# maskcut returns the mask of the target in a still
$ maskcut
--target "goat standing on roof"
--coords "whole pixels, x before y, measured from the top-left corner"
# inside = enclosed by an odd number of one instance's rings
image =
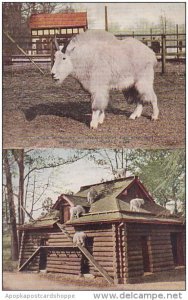
[[[140,210],[141,205],[144,205],[144,200],[140,198],[134,198],[136,199],[132,199],[130,202],[130,210],[132,211],[139,212]]]
[[[85,209],[80,205],[78,205],[74,207],[70,207],[70,220],[73,220],[75,216],[77,218],[78,218],[83,214],[85,213]]]
[[[91,94],[92,106],[92,119],[89,127],[96,129],[98,125],[103,123],[105,117],[105,113],[109,100],[109,93],[110,89],[116,89],[120,90],[138,105],[135,110],[131,115],[129,119],[135,119],[141,116],[144,103],[151,102],[153,109],[152,119],[157,120],[159,112],[157,104],[157,98],[153,89],[154,73],[154,67],[157,62],[154,52],[141,42],[133,38],[127,38],[123,40],[116,39],[113,34],[103,31],[87,31],[79,34],[61,49],[60,49],[56,42],[57,51],[55,54],[55,62],[51,71],[52,76],[54,80],[61,84],[67,76],[71,74],[74,77],[79,80],[83,87]]]
[[[92,187],[91,187],[87,194],[87,201],[90,205],[96,201],[98,197],[99,196],[97,191]]]

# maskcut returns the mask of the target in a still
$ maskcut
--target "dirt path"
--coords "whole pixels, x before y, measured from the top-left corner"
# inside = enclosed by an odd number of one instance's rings
[[[159,274],[152,277],[146,276],[142,283],[121,285],[116,285],[111,287],[102,279],[99,280],[95,279],[86,279],[82,278],[65,276],[61,276],[53,274],[47,274],[43,275],[31,273],[3,272],[3,290],[12,290],[16,291],[21,290],[36,290],[38,291],[43,290],[50,291],[57,290],[55,291],[62,290],[60,291],[72,290],[76,291],[83,290],[133,290],[165,290],[169,291],[172,290],[176,290],[176,291],[185,289],[185,278],[184,269],[180,269],[172,271]]]
[[[154,122],[150,120],[152,110],[150,105],[144,107],[143,115],[137,120],[129,120],[128,118],[135,108],[135,105],[126,104],[123,94],[117,91],[113,91],[110,96],[111,100],[107,110],[105,122],[96,130],[91,130],[89,126],[91,115],[90,95],[82,89],[79,83],[71,77],[66,78],[62,87],[58,87],[52,82],[49,71],[49,69],[44,77],[34,69],[30,68],[5,69],[3,79],[3,148],[47,147],[94,148],[118,147],[135,148],[169,148],[184,147],[185,137],[185,66],[182,64],[171,64],[167,68],[168,72],[163,76],[157,71],[155,81],[155,90],[157,95],[160,112],[160,116],[158,121]]]

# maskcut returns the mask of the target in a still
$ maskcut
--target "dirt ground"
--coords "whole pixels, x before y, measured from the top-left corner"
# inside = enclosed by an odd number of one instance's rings
[[[3,272],[3,290],[10,290],[14,291],[23,290],[44,290],[49,291],[56,290],[72,290],[76,291],[83,290],[130,290],[135,291],[137,290],[142,291],[147,290],[151,290],[155,291],[159,290],[163,291],[164,290],[170,291],[172,290],[181,291],[185,290],[185,268],[180,268],[173,271],[149,275],[143,278],[143,282],[134,284],[123,284],[111,286],[103,279],[80,278],[77,276],[68,276],[49,273],[45,274],[17,272]]]
[[[30,65],[29,67],[5,67],[3,71],[3,148],[23,148],[30,147],[34,148],[47,147],[96,148],[114,147],[139,148],[171,148],[184,147],[185,137],[185,65],[182,63],[172,63],[167,65],[167,72],[164,76],[160,74],[160,68],[157,70],[155,78],[155,90],[157,95],[160,112],[159,120],[154,122],[150,120],[152,110],[150,105],[144,107],[142,118],[135,120],[129,120],[128,118],[134,109],[135,105],[126,104],[123,94],[117,91],[111,92],[111,98],[109,106],[107,110],[105,122],[96,130],[91,130],[89,126],[91,115],[90,95],[82,89],[79,83],[70,76],[64,82],[63,86],[56,86],[51,78],[49,67],[45,70],[46,74],[42,75]]]

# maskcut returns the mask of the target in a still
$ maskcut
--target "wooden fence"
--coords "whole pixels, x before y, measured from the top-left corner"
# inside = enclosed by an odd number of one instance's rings
[[[4,64],[24,63],[29,62],[28,56],[32,59],[37,63],[48,63],[53,62],[54,52],[55,51],[54,47],[53,36],[47,36],[34,36],[18,37],[14,37],[15,42],[27,53],[27,56],[23,55],[8,38],[4,35],[3,46],[3,60]],[[156,54],[158,60],[162,62],[162,73],[165,73],[166,67],[166,61],[185,60],[185,53],[186,35],[178,33],[179,34],[133,34],[129,35],[125,35],[121,34],[115,36],[121,40],[130,36],[138,39],[152,49]],[[59,35],[57,38],[60,44],[66,40],[67,36]]]

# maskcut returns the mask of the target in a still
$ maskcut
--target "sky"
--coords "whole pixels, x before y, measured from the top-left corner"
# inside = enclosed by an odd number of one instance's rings
[[[122,28],[126,28],[130,26],[133,26],[142,19],[145,19],[152,23],[157,24],[161,15],[165,16],[168,19],[170,19],[177,24],[185,24],[185,3],[175,3],[161,2],[157,3],[153,2],[147,3],[77,3],[72,6],[78,11],[87,11],[89,27],[91,29],[104,29],[104,7],[107,6],[108,10],[108,23],[117,23]],[[61,4],[58,5],[61,7]]]
[[[35,207],[37,210],[41,205],[42,201],[49,197],[53,200],[53,203],[55,203],[59,196],[64,193],[74,192],[75,193],[79,191],[81,186],[99,183],[102,179],[106,181],[113,179],[112,173],[110,167],[105,165],[98,165],[92,160],[90,160],[86,157],[85,157],[75,162],[57,167],[42,170],[36,172],[36,190],[35,199],[40,196],[47,182],[49,181],[49,187],[45,191],[40,200]],[[51,157],[56,159],[59,157],[65,159],[65,160],[77,153],[77,149],[40,149],[36,150],[32,150],[30,154],[34,160],[39,155],[46,160],[51,161]],[[30,181],[31,191],[28,195],[28,199],[26,208],[29,212],[31,203],[33,187],[33,177],[34,173],[32,173],[32,177]],[[34,213],[35,218],[39,216],[42,210],[38,210]],[[83,153],[89,152],[87,150],[83,150]],[[27,174],[27,169],[25,171]]]

